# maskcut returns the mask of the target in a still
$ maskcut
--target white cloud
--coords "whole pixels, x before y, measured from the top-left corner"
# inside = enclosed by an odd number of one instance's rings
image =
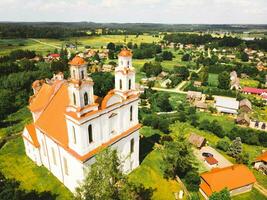
[[[109,22],[150,22],[173,23],[267,23],[267,0],[182,0],[97,0],[56,0],[0,0],[0,20],[3,21],[86,21]]]

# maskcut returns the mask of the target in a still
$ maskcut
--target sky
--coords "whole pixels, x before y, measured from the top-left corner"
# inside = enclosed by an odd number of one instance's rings
[[[156,23],[179,24],[267,24],[267,0],[74,0],[0,0],[0,21],[23,21],[34,22],[38,21],[65,22],[75,22],[84,21],[97,22],[140,23]]]

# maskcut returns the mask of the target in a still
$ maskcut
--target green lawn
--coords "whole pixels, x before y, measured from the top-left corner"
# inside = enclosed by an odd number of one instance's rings
[[[148,153],[142,162],[140,166],[129,175],[130,180],[136,183],[142,183],[145,187],[149,188],[150,187],[154,190],[152,199],[157,200],[174,200],[174,192],[179,192],[181,186],[176,181],[172,180],[168,180],[163,178],[163,172],[161,167],[163,164],[162,154],[161,154],[160,150],[154,149],[154,144],[159,138],[163,134],[159,131],[146,126],[141,129],[140,134],[143,135],[140,144],[141,158],[145,156],[141,154]]]
[[[259,81],[251,79],[240,79],[240,85],[243,87],[256,87],[257,88],[258,87]]]
[[[58,195],[57,200],[64,200],[73,199],[72,194],[64,186],[64,185],[59,182],[47,169],[43,167],[39,167],[27,157],[24,150],[24,145],[21,137],[11,141],[5,144],[0,151],[0,169],[7,178],[13,178],[20,182],[21,182],[21,188],[28,190],[35,190],[39,192],[46,191],[51,191],[51,193]]]
[[[267,198],[255,189],[252,189],[252,191],[247,193],[242,194],[232,197],[233,200],[266,200]]]
[[[0,135],[0,139],[10,134],[21,132],[26,124],[31,122],[32,118],[32,116],[27,107],[25,107],[10,115],[4,120],[1,122]]]
[[[209,73],[208,82],[209,86],[216,87],[218,86],[218,74],[215,74]]]
[[[258,171],[254,169],[252,170],[259,184],[267,189],[267,176],[263,174],[263,173]]]

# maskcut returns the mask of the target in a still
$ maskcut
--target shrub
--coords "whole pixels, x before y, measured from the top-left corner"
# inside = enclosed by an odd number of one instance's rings
[[[224,139],[222,139],[218,141],[216,145],[217,148],[225,152],[227,152],[229,148],[230,144]]]

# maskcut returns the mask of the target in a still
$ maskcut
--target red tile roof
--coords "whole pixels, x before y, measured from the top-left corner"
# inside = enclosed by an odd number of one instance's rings
[[[256,161],[262,161],[267,162],[267,151],[261,154],[261,155],[256,158]]]
[[[215,168],[208,172],[201,174],[201,177],[203,180],[202,184],[200,184],[200,187],[204,193],[208,196],[209,196],[214,192],[218,192],[225,188],[227,188],[230,190],[236,189],[244,186],[252,184],[256,182],[256,180],[252,172],[244,165],[241,165],[237,164],[232,166],[223,168]]]
[[[33,123],[32,123],[28,125],[27,124],[25,128],[26,128],[32,140],[32,142],[28,140],[28,141],[34,145],[34,146],[38,148],[40,145],[37,138],[35,127]]]
[[[132,56],[132,52],[131,51],[127,49],[123,49],[118,55],[118,56],[127,57],[131,57]]]
[[[244,92],[254,94],[259,94],[259,95],[263,93],[266,93],[267,91],[266,89],[253,88],[249,87],[245,87],[241,90]]]
[[[79,56],[75,56],[69,63],[71,65],[78,66],[86,64],[85,60]]]

